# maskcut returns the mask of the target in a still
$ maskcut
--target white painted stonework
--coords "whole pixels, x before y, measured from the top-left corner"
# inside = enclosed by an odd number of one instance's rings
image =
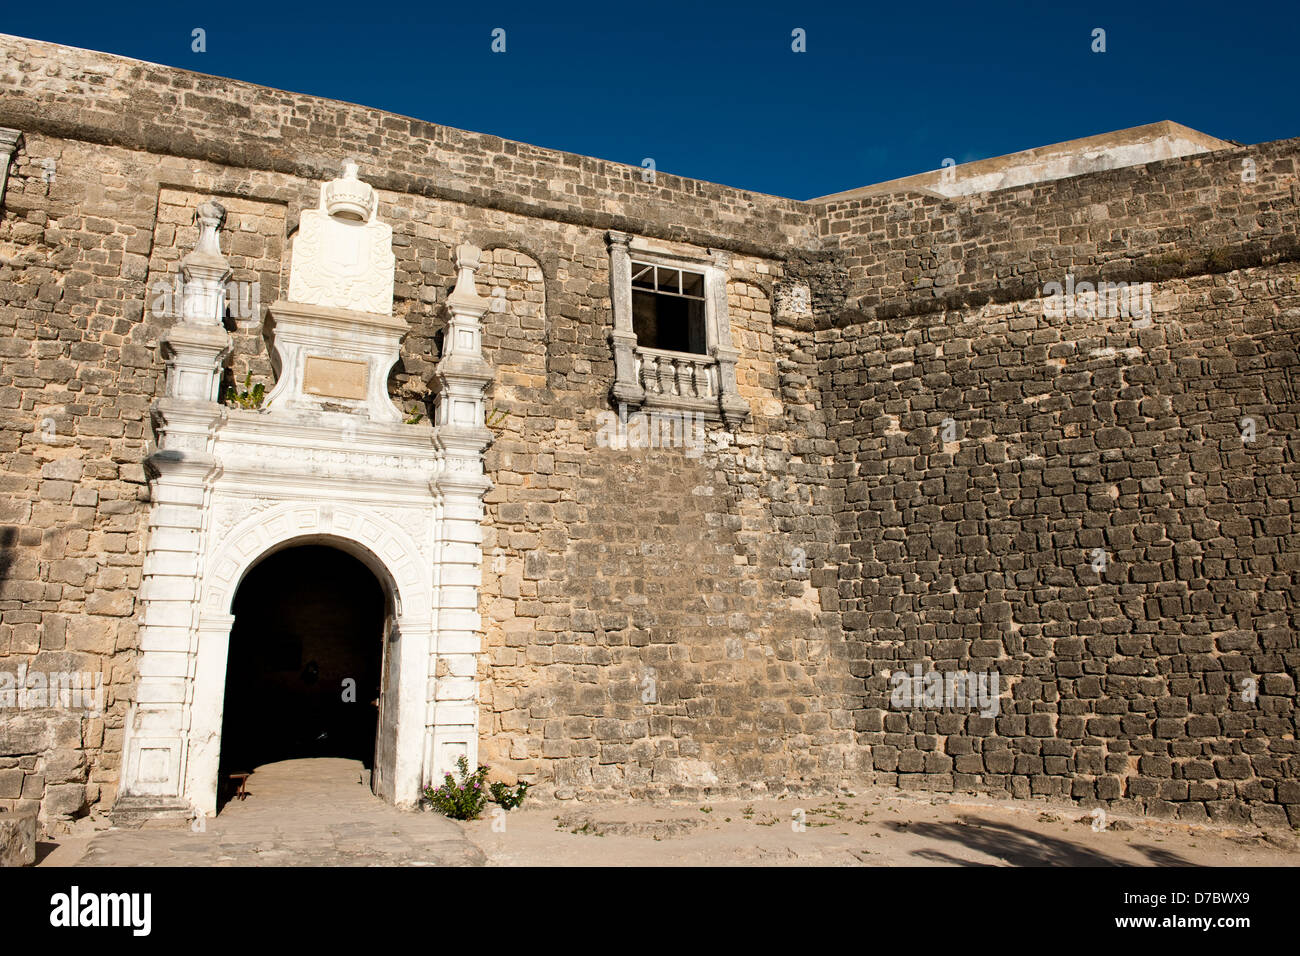
[[[322,185],[319,208],[302,212],[291,250],[291,268],[288,298],[295,302],[380,313],[391,314],[395,263],[391,245],[391,227],[377,220],[377,205],[372,187],[357,180],[357,167],[350,163],[345,165],[343,178]]]
[[[168,370],[166,396],[155,404],[156,449],[149,459],[153,503],[144,571],[139,692],[126,729],[125,762],[117,811],[124,816],[213,814],[216,806],[227,654],[235,592],[250,568],[276,550],[306,543],[330,544],[353,554],[370,567],[387,591],[388,613],[373,788],[388,801],[409,805],[462,754],[477,764],[477,658],[480,648],[481,525],[487,481],[482,456],[492,438],[484,423],[484,393],[493,373],[481,354],[481,320],[490,305],[474,289],[479,250],[464,245],[457,250],[458,282],[447,303],[452,314],[434,384],[439,397],[433,424],[406,425],[385,387],[407,325],[392,315],[394,265],[390,227],[377,221],[378,199],[349,163],[342,178],[322,185],[319,209],[305,211],[292,247],[289,298],[269,306],[266,321],[278,381],[259,410],[220,405],[220,374],[230,343],[222,323],[228,267],[218,245],[225,210],[213,201],[199,206],[200,243],[182,262],[184,316],[161,343]]]

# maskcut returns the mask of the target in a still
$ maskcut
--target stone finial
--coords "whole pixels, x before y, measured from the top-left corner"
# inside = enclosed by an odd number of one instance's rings
[[[195,211],[193,220],[199,222],[200,232],[195,248],[187,259],[192,257],[215,258],[222,258],[218,235],[219,230],[223,227],[227,213],[225,207],[214,200],[209,200],[200,204]]]
[[[458,307],[485,311],[489,303],[478,294],[475,282],[475,274],[481,262],[482,250],[474,245],[463,243],[456,248],[456,265],[458,272],[456,285],[448,298],[448,306],[454,309]]]
[[[207,200],[197,207],[193,217],[199,226],[199,237],[193,250],[181,259],[180,268],[183,285],[182,322],[206,326],[221,326],[225,311],[225,284],[231,273],[228,261],[221,252],[218,234],[226,219],[226,209],[214,200]]]
[[[465,277],[467,269],[472,279],[472,273],[477,271],[481,261],[482,250],[472,244],[462,243],[456,247],[456,264],[460,274],[458,282]]]
[[[324,188],[324,206],[328,215],[339,218],[353,221],[368,222],[375,213],[374,188],[358,179],[358,163],[349,160],[344,163],[342,176],[327,183]]]

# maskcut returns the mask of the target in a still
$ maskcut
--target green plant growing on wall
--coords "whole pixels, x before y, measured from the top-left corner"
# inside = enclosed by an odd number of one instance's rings
[[[1208,271],[1222,271],[1227,269],[1230,265],[1230,257],[1227,248],[1216,248],[1209,251],[1205,259],[1205,269]]]
[[[424,414],[417,402],[405,411],[407,416],[404,420],[404,424],[413,425],[420,423],[425,418]]]
[[[473,820],[479,817],[488,801],[489,791],[484,785],[488,771],[488,767],[480,765],[474,773],[469,772],[467,758],[463,755],[456,760],[459,783],[451,773],[444,773],[444,783],[436,788],[428,786],[423,793],[435,810],[453,819],[462,820]]]
[[[228,388],[225,396],[227,405],[236,405],[242,408],[253,410],[260,408],[265,396],[265,387],[263,383],[251,384],[251,371],[246,376],[242,391],[234,386]]]
[[[513,788],[503,782],[493,782],[489,787],[491,799],[505,810],[512,810],[521,805],[530,786],[528,782],[522,782]]]
[[[510,411],[497,409],[495,405],[486,417],[486,425],[491,428],[495,428],[504,422],[506,418],[510,415]]]

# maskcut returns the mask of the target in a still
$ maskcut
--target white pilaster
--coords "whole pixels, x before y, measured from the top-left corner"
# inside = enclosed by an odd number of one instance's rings
[[[149,517],[149,539],[143,567],[139,679],[136,702],[124,734],[125,761],[117,811],[122,812],[187,812],[192,805],[186,793],[187,734],[194,687],[203,528],[210,487],[220,469],[212,450],[214,432],[225,413],[218,400],[222,364],[231,344],[222,324],[229,265],[220,251],[218,235],[226,210],[215,202],[204,202],[195,213],[201,232],[195,249],[181,261],[182,295],[181,320],[161,338],[166,372],[166,394],[151,409],[157,436],[156,449],[147,460],[153,506]]]
[[[441,504],[438,559],[435,569],[437,603],[431,676],[434,680],[434,695],[429,716],[432,755],[426,771],[429,780],[441,780],[442,773],[452,771],[459,756],[464,754],[472,768],[477,765],[478,739],[477,661],[481,643],[481,622],[477,605],[482,577],[482,543],[483,497],[491,486],[482,462],[493,435],[486,426],[485,394],[494,372],[482,355],[482,320],[491,303],[477,294],[474,277],[482,251],[467,244],[457,248],[458,281],[447,303],[451,315],[444,339],[443,356],[434,373],[437,396],[434,442],[442,457],[442,467],[433,483]]]

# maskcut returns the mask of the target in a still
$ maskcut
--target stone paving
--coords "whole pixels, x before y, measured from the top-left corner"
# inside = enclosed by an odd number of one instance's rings
[[[876,787],[837,796],[696,802],[533,801],[503,818],[490,810],[480,820],[464,825],[430,812],[403,811],[380,801],[362,781],[368,776],[358,761],[307,758],[263,766],[248,781],[249,798],[231,802],[199,832],[184,828],[107,829],[88,837],[64,839],[37,864],[44,866],[520,866],[1029,866],[1295,866],[1300,863],[1300,835],[1293,831],[1203,827],[1142,818],[1102,817],[1079,808],[955,795],[935,796]]]
[[[188,828],[106,830],[92,838],[78,861],[69,860],[56,853],[47,860],[48,865],[113,866],[443,866],[483,864],[485,855],[467,839],[460,825],[435,813],[402,810],[382,802],[363,781],[369,777],[359,761],[326,758],[288,761],[262,766],[247,782],[248,799],[230,801],[216,818],[208,818],[201,833]]]

